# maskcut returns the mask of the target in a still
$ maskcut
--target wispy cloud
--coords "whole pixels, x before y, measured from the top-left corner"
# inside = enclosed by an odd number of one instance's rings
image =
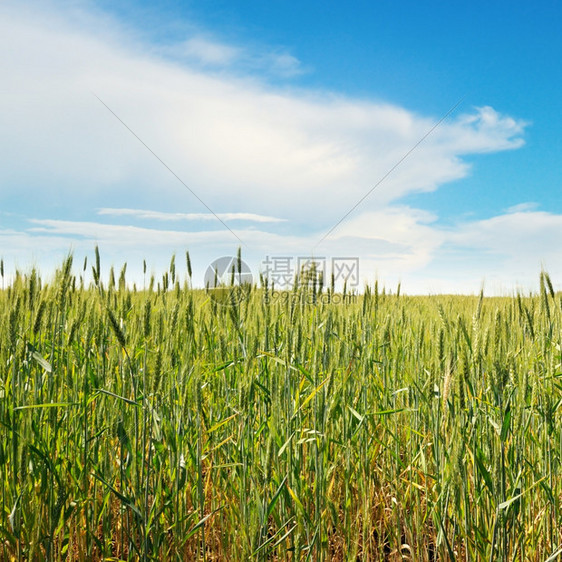
[[[239,48],[216,41],[210,40],[201,36],[195,36],[173,46],[168,48],[168,52],[200,64],[214,66],[227,66],[232,64],[243,55],[243,50]]]
[[[268,69],[272,73],[287,78],[298,76],[305,73],[306,71],[299,59],[289,53],[280,51],[282,52],[275,52],[267,53],[256,60],[256,64]]]
[[[74,221],[43,219],[30,219],[30,223],[37,225],[27,229],[30,234],[44,234],[82,238],[100,242],[110,242],[121,247],[162,247],[187,246],[193,244],[211,242],[221,242],[224,238],[223,233],[219,231],[188,232],[173,230],[165,230],[126,225],[120,225],[104,224],[91,221]]]
[[[163,55],[198,69],[215,71],[222,70],[237,74],[270,76],[284,78],[292,78],[303,74],[305,70],[300,60],[284,49],[272,49],[262,46],[255,45],[251,47],[226,43],[215,38],[211,38],[200,34],[196,34],[182,41],[172,44],[161,46],[156,50]]]
[[[517,213],[521,213],[525,212],[534,211],[539,207],[538,203],[534,202],[524,202],[512,206],[506,209],[507,214]]]
[[[122,208],[102,208],[97,211],[97,215],[118,216],[128,216],[140,219],[163,221],[216,221],[217,217],[225,221],[243,221],[261,223],[273,223],[286,222],[286,219],[249,213],[218,213],[214,215],[210,213],[175,213],[146,210]]]

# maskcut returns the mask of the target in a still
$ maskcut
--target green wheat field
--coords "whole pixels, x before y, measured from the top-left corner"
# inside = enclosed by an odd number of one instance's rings
[[[19,273],[0,290],[0,560],[348,561],[365,560],[553,561],[562,553],[562,438],[561,295],[555,293],[547,273],[540,273],[540,293],[498,298],[479,296],[405,296],[374,284],[358,295],[335,293],[319,279],[302,278],[292,291],[272,293],[266,285],[244,286],[221,293],[191,288],[189,255],[176,267],[175,257],[163,276],[136,288],[126,280],[126,269],[102,271],[98,252],[95,264],[75,264],[70,256],[48,282],[37,272]]]

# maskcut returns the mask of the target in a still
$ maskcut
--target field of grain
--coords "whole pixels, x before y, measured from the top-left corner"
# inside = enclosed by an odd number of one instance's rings
[[[375,284],[357,296],[334,294],[330,288],[303,282],[291,292],[272,294],[268,287],[241,287],[242,298],[223,303],[205,290],[190,289],[188,263],[177,267],[175,259],[162,277],[135,288],[127,283],[126,272],[102,271],[98,257],[93,266],[66,261],[50,284],[41,280],[38,272],[20,273],[0,293],[0,560],[413,560],[556,560],[562,549],[560,501],[562,497],[561,351],[562,301],[543,272],[540,294],[500,298],[449,296],[411,297],[385,291]]]

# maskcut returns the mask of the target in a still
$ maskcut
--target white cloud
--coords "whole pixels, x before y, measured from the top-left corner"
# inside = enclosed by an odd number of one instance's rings
[[[321,232],[285,235],[261,230],[237,229],[233,231],[244,241],[243,255],[256,275],[265,256],[317,257],[329,260],[334,257],[359,257],[362,282],[372,283],[376,277],[392,289],[401,280],[404,292],[415,293],[463,292],[477,294],[483,282],[487,294],[506,294],[520,288],[524,290],[537,289],[539,271],[544,267],[550,274],[557,289],[562,289],[562,252],[558,243],[562,235],[562,216],[538,211],[509,213],[485,220],[469,221],[445,228],[438,225],[434,215],[407,207],[389,206],[384,212],[362,214],[343,226],[341,230],[315,247]],[[233,255],[239,242],[233,237],[226,238],[221,230],[190,232],[82,221],[32,219],[25,231],[0,230],[0,241],[4,257],[21,266],[20,256],[31,255],[33,263],[44,264],[49,259],[59,263],[69,250],[74,250],[79,261],[84,253],[91,255],[94,245],[98,244],[107,262],[119,265],[125,261],[139,267],[144,258],[159,271],[163,270],[173,253],[182,254],[187,247],[194,257],[194,263],[200,275],[212,260],[223,255]],[[137,267],[137,282],[140,274]]]
[[[517,120],[511,117],[502,115],[495,111],[491,106],[478,107],[475,114],[462,116],[458,121],[459,126],[464,127],[468,126],[472,133],[464,138],[463,146],[464,150],[470,150],[476,153],[518,148],[523,145],[523,140],[520,135],[524,132],[524,128],[530,124],[526,121],[522,120]]]
[[[434,215],[407,207],[389,206],[380,212],[362,214],[346,223],[328,239],[329,245],[319,247],[333,250],[339,240],[344,242],[346,247],[355,249],[362,258],[362,270],[369,280],[376,275],[394,285],[402,279],[404,290],[412,292],[460,292],[477,293],[483,281],[488,294],[506,294],[520,288],[526,290],[537,288],[539,272],[543,267],[549,272],[556,288],[562,290],[562,249],[558,241],[562,238],[562,215],[533,210],[534,206],[522,205],[490,219],[466,221],[449,227],[439,226]]]
[[[440,226],[436,216],[400,204],[400,199],[412,193],[433,191],[444,183],[465,177],[471,170],[465,156],[522,147],[526,122],[502,114],[490,107],[470,108],[442,123],[327,240],[315,248],[322,235],[338,220],[428,132],[441,115],[423,116],[389,103],[363,101],[331,93],[273,86],[259,75],[293,76],[303,71],[300,61],[288,52],[272,49],[254,53],[248,47],[225,44],[200,31],[168,50],[148,45],[112,19],[83,7],[73,12],[38,4],[32,13],[12,1],[0,5],[0,72],[4,78],[0,94],[0,147],[4,160],[0,172],[0,201],[19,199],[20,205],[9,210],[35,218],[32,224],[0,231],[3,255],[46,259],[45,254],[62,255],[71,247],[87,253],[97,241],[117,262],[119,253],[157,259],[186,247],[198,252],[202,263],[234,249],[239,242],[219,225],[213,230],[190,232],[97,223],[92,214],[157,221],[208,221],[213,217],[90,93],[94,90],[176,174],[224,220],[257,222],[259,230],[247,226],[234,230],[249,246],[248,253],[254,264],[266,254],[304,255],[321,252],[327,256],[360,256],[364,275],[371,280],[377,275],[393,284],[402,277],[405,289],[415,291],[450,287],[477,291],[483,277],[534,283],[541,258],[556,269],[561,257],[554,241],[560,239],[562,218],[522,204],[486,221],[471,221],[447,229]]]
[[[270,68],[272,73],[277,74],[283,77],[290,77],[297,76],[304,73],[301,62],[294,56],[288,53],[273,53],[264,57],[264,66]]]
[[[231,64],[242,54],[241,49],[215,41],[212,41],[200,36],[195,36],[177,45],[173,46],[173,51],[175,54],[205,65],[210,65],[223,66]]]
[[[480,283],[484,281],[488,294],[504,294],[518,290],[537,290],[539,275],[542,267],[549,272],[556,288],[562,290],[562,250],[558,242],[562,237],[562,215],[538,211],[525,207],[483,220],[468,221],[447,229],[438,229],[437,234],[441,239],[440,247],[433,253],[433,258],[424,272],[427,278],[420,286],[427,284],[427,279],[434,277],[433,285],[443,291],[452,290],[451,286],[455,285],[465,292],[476,292]]]
[[[537,209],[539,205],[535,202],[524,202],[512,206],[507,208],[505,212],[509,214],[512,213],[517,213],[522,212],[533,211]]]
[[[184,220],[191,221],[217,221],[217,218],[224,221],[244,221],[262,223],[273,223],[286,222],[287,219],[278,218],[250,213],[217,213],[216,215],[211,213],[176,213],[162,212],[147,210],[120,208],[102,208],[97,211],[97,215],[118,216],[130,216],[142,219],[165,221],[180,221]]]
[[[562,237],[562,216],[542,211],[516,210],[503,215],[496,216],[489,219],[471,222],[461,226],[451,240],[460,246],[468,247],[499,255],[505,260],[524,269],[533,261],[537,267],[542,259],[554,262],[562,260],[562,247],[557,243]]]
[[[318,226],[333,223],[351,202],[358,199],[428,131],[438,117],[423,117],[392,105],[360,101],[331,94],[274,88],[249,78],[211,74],[155,56],[122,31],[87,28],[83,35],[61,17],[44,25],[41,11],[31,16],[12,9],[0,21],[0,44],[11,55],[2,59],[0,70],[6,78],[1,95],[4,111],[1,117],[4,134],[0,142],[5,164],[0,171],[0,180],[6,189],[40,198],[47,177],[50,191],[76,203],[85,197],[91,203],[117,195],[123,200],[134,199],[148,208],[169,199],[172,209],[182,205],[185,211],[200,211],[200,205],[124,127],[89,93],[93,90],[216,212],[250,212],[262,215],[279,215]],[[523,123],[484,108],[444,123],[366,200],[365,208],[372,210],[415,191],[432,191],[444,182],[464,177],[469,169],[462,156],[480,152],[520,147]],[[282,55],[283,64],[290,68],[293,63]]]
[[[300,60],[292,54],[280,49],[270,49],[266,47],[256,45],[252,47],[227,44],[218,40],[207,37],[197,33],[184,41],[159,47],[154,51],[165,56],[200,69],[216,71],[224,71],[248,75],[257,72],[273,77],[290,78],[301,75],[305,72]]]
[[[442,234],[432,225],[438,217],[426,212],[406,207],[388,206],[381,210],[362,214],[349,220],[323,242],[318,248],[336,244],[340,241],[353,241],[348,247],[356,247],[359,242],[362,246],[362,255],[373,262],[382,260],[386,261],[385,268],[396,271],[402,274],[427,265],[431,260],[435,251],[442,244]],[[381,245],[381,241],[386,241],[386,245]]]
[[[164,246],[170,247],[175,245],[179,246],[212,241],[218,242],[223,241],[223,231],[197,232],[187,232],[171,230],[161,230],[125,225],[112,225],[83,221],[69,221],[45,219],[30,219],[31,223],[37,225],[28,229],[29,233],[70,236],[89,239],[93,241],[106,242],[114,242],[122,247],[127,246],[151,246],[155,247]]]

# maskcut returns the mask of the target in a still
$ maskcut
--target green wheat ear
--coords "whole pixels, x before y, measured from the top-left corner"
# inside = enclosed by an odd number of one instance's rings
[[[186,263],[188,276],[191,280],[192,274],[192,269],[190,256],[189,251],[186,251]]]
[[[123,331],[113,312],[109,309],[107,309],[107,313],[110,323],[113,332],[115,336],[122,348],[126,348],[126,339]]]

